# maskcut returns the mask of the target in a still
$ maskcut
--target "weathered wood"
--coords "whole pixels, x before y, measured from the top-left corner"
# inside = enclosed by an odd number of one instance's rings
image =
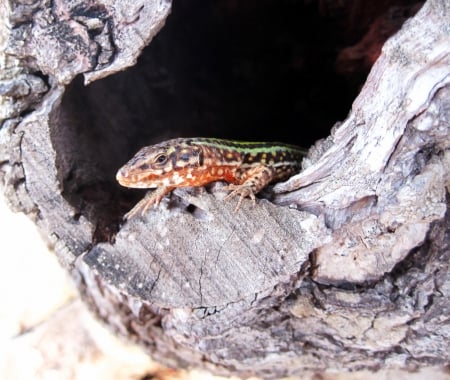
[[[320,158],[300,174],[284,184],[276,185],[275,192],[290,192],[277,198],[281,202],[287,202],[320,210],[333,230],[334,238],[330,244],[321,246],[316,252],[317,268],[314,278],[326,282],[361,282],[378,279],[388,272],[414,248],[422,244],[433,221],[441,219],[446,212],[445,187],[449,177],[445,153],[450,143],[445,104],[448,94],[446,87],[450,84],[448,47],[449,37],[434,25],[441,25],[441,14],[424,10],[419,17],[410,20],[401,33],[385,44],[382,55],[376,63],[347,120],[336,128],[331,138],[332,144]],[[322,184],[332,184],[331,188]]]
[[[146,214],[145,218],[136,218],[126,223],[115,237],[114,243],[100,243],[85,256],[85,260],[91,268],[95,268],[110,283],[120,287],[129,294],[147,300],[158,306],[174,308],[187,307],[193,308],[218,307],[245,299],[253,302],[268,290],[296,275],[312,250],[317,247],[317,238],[327,241],[328,233],[321,220],[315,216],[288,209],[282,209],[262,200],[256,209],[247,203],[239,213],[234,213],[234,204],[222,204],[223,196],[206,194],[201,197],[191,196],[183,191],[176,191],[186,205],[193,205],[187,210],[181,207],[166,208],[162,207]],[[122,254],[129,249],[130,241],[134,248],[126,255]]]
[[[129,135],[164,135],[165,130],[144,131],[132,125],[126,100],[135,93],[119,93],[126,80],[117,73],[114,82],[100,81],[85,90],[75,78],[80,72],[89,83],[130,66],[164,23],[171,7],[167,1],[89,1],[67,2],[0,5],[0,15],[11,27],[0,29],[5,64],[0,84],[3,123],[0,132],[0,177],[11,206],[32,216],[64,265],[74,275],[82,295],[99,317],[116,330],[142,344],[157,359],[176,368],[201,366],[218,373],[256,374],[273,377],[323,370],[392,367],[412,368],[423,364],[449,364],[450,259],[448,197],[450,165],[450,5],[445,0],[431,0],[386,43],[347,119],[333,129],[331,136],[312,147],[304,171],[266,193],[274,202],[262,199],[253,207],[246,202],[237,214],[232,203],[224,203],[220,184],[201,190],[178,190],[158,208],[121,225],[121,217],[134,200],[114,182],[114,172],[134,150]],[[118,92],[119,97],[97,95]],[[137,93],[146,85],[136,82]]]

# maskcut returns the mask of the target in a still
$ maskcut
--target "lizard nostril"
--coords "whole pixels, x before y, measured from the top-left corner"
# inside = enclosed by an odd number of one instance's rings
[[[116,179],[124,178],[128,177],[128,173],[126,169],[122,168],[117,172],[116,177]]]

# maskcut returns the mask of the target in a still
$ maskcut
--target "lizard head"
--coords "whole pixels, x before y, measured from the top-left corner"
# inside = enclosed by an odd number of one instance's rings
[[[183,182],[189,177],[189,172],[198,167],[203,165],[203,154],[201,148],[191,144],[189,139],[173,139],[154,145],[145,147],[139,150],[132,159],[125,164],[117,173],[116,178],[121,185],[134,188],[155,188],[161,186],[189,186]]]

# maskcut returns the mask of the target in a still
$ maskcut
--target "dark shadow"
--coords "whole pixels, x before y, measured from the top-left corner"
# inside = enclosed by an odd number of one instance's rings
[[[321,1],[225,1],[175,0],[166,25],[143,52],[136,66],[85,87],[80,78],[72,83],[65,95],[55,130],[52,135],[54,139],[65,139],[64,152],[59,152],[60,172],[66,198],[84,214],[104,220],[106,225],[112,220],[117,221],[143,195],[143,191],[120,188],[115,179],[115,173],[140,147],[173,137],[200,136],[259,141],[282,141],[308,147],[318,139],[326,137],[335,122],[345,119],[370,67],[363,67],[354,78],[348,73],[337,75],[336,60],[343,48],[356,44],[368,30],[371,20],[382,14],[393,2],[384,1],[361,23],[350,14],[340,14],[339,6],[329,10]],[[104,240],[109,230],[99,234],[99,240]]]

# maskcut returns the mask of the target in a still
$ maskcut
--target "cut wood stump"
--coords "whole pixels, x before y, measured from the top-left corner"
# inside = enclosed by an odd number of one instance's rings
[[[183,60],[181,54],[191,57],[189,31],[195,23],[181,23],[194,13],[203,21],[209,14],[182,2],[174,2],[172,33],[182,42],[172,51],[168,39],[150,43],[167,20],[172,4],[166,0],[119,1],[111,0],[41,2],[6,2],[0,6],[0,43],[3,51],[1,79],[0,179],[11,208],[29,214],[50,243],[63,266],[71,273],[83,298],[99,318],[115,330],[140,344],[157,360],[171,367],[200,367],[220,374],[271,377],[303,374],[307,371],[401,368],[450,364],[450,216],[448,210],[450,167],[450,3],[445,0],[429,0],[386,41],[346,119],[334,125],[328,137],[318,140],[311,148],[300,173],[264,192],[255,206],[247,200],[237,213],[232,202],[225,202],[221,183],[198,189],[178,189],[159,206],[124,223],[122,217],[144,193],[122,188],[115,181],[115,172],[139,147],[171,137],[200,134],[224,138],[227,119],[220,102],[233,102],[232,97],[215,98],[200,87],[206,82],[218,91],[229,79],[213,82],[206,72],[217,63],[213,55]],[[248,62],[235,63],[231,57],[226,63],[248,78],[258,74]],[[234,5],[217,2],[215,17],[236,11]],[[195,88],[185,80],[188,67],[198,69]],[[209,104],[206,111],[194,107],[198,98]],[[341,66],[356,48],[339,56]],[[252,112],[252,105],[241,103],[245,111]],[[156,50],[142,54],[145,45]],[[176,7],[188,12],[178,17]],[[171,57],[162,64],[157,57]],[[265,109],[255,106],[255,114]],[[318,111],[311,119],[322,117]],[[220,111],[212,117],[211,109]]]

